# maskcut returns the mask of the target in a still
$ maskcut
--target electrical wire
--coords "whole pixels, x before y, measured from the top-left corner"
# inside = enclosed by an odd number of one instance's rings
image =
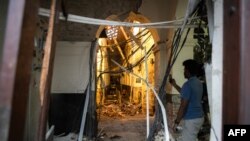
[[[126,69],[130,70],[142,63],[143,60],[144,62],[144,56],[142,57],[135,63],[129,66],[128,65]],[[105,73],[122,73],[125,71],[121,69],[122,70],[112,71],[100,71],[100,73],[98,77],[99,79],[100,75],[101,75]],[[152,49],[153,49],[155,45],[156,44],[152,45],[150,49],[148,50],[146,55],[151,54],[152,53]]]
[[[100,75],[104,73],[122,73],[123,71],[122,70],[114,71],[109,71],[103,70],[105,71],[99,71],[101,72]],[[126,66],[129,68],[127,69],[131,69],[136,66],[140,64],[143,59],[143,57],[140,59],[139,60],[136,64],[135,62],[135,65],[131,65],[130,63],[130,66]],[[145,39],[142,43],[142,44],[146,43],[149,38],[151,35]],[[149,54],[150,52],[153,48],[155,45],[152,45],[148,52]],[[136,51],[137,52],[140,48],[138,45]],[[131,53],[134,54],[135,52]],[[123,62],[125,61],[124,59]]]
[[[170,56],[167,68],[166,69],[165,74],[163,78],[163,80],[159,89],[159,95],[161,99],[163,99],[165,94],[165,88],[167,80],[167,79],[174,64],[180,52],[183,48],[187,38],[188,34],[190,30],[190,28],[188,28],[188,29],[185,36],[183,41],[182,42],[181,46],[179,46],[179,42],[180,43],[183,31],[184,28],[181,28],[177,29],[174,35],[172,45]],[[159,120],[161,121],[160,117],[160,110],[157,110],[156,113],[155,120],[153,124],[153,127],[150,133],[148,140],[152,140],[154,133],[156,129],[157,124],[160,123]],[[190,15],[195,16],[196,16],[197,12],[200,7],[199,4],[195,9],[193,13]],[[183,24],[187,24],[187,21],[186,23]],[[161,113],[162,114],[164,115],[164,113]],[[182,26],[185,27],[185,25]],[[191,23],[193,22],[192,20]]]
[[[150,33],[147,29],[144,29],[141,31],[137,34],[136,33],[136,38],[140,39]],[[134,41],[134,40],[130,38],[127,40],[118,42],[119,45],[125,45],[129,43]],[[103,46],[98,46],[102,48],[103,47],[111,47],[112,48],[117,46],[117,44],[111,44],[113,45]],[[142,44],[144,44],[147,40],[149,37],[147,37],[146,40],[142,41]],[[139,49],[138,46],[132,46],[132,48],[135,47],[137,47],[136,51]],[[128,55],[128,59],[133,55],[131,54],[132,55]],[[146,33],[142,34],[144,31],[148,31]]]
[[[133,39],[130,38],[130,39],[118,42],[119,45],[125,45],[131,42],[133,42]],[[104,47],[108,48],[111,47],[112,48],[117,46],[117,44],[111,44],[113,45],[99,46],[99,47],[103,48]],[[141,39],[144,35],[145,36],[150,33],[148,30],[147,32],[135,38]],[[132,48],[134,47],[133,45]]]
[[[90,75],[89,76],[89,80],[87,89],[87,93],[84,105],[82,118],[81,123],[78,139],[78,141],[82,141],[85,126],[86,118],[89,104],[89,100],[91,103],[92,101],[90,101],[90,95],[91,92],[93,79],[94,79],[92,75],[93,63],[93,59],[95,56],[96,48],[97,48],[96,44],[96,40],[95,40],[93,41],[92,42],[90,51],[89,64],[89,71]],[[92,116],[91,114],[91,110],[90,113],[91,117]],[[94,108],[96,107],[92,107],[90,108]]]

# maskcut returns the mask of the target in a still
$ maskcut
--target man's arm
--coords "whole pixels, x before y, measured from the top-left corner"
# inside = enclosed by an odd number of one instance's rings
[[[189,101],[182,98],[181,100],[181,104],[178,111],[176,121],[175,119],[175,124],[177,124],[178,125],[183,117],[187,109],[188,103]]]
[[[174,80],[170,74],[169,81],[175,88],[180,94],[181,90],[181,87],[178,85],[176,83],[175,78]]]
[[[172,84],[179,93],[181,93],[181,87],[175,83]]]

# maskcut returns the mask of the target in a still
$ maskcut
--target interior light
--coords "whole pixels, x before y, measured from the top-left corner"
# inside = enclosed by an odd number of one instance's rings
[[[133,32],[132,30],[133,34],[133,35],[137,35],[139,33],[140,29],[140,27],[133,27]],[[138,24],[141,22],[135,21],[132,22]]]
[[[114,38],[116,39],[118,34],[118,27],[116,26],[107,26],[105,32],[106,30],[106,34],[107,36],[110,40]]]

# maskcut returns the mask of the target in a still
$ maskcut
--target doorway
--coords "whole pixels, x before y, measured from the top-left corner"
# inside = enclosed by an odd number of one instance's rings
[[[111,26],[101,26],[98,31],[98,48],[96,58],[96,80],[97,85],[96,94],[97,112],[100,132],[106,132],[105,137],[110,139],[113,137],[114,131],[110,132],[106,128],[123,128],[123,134],[117,133],[119,137],[129,137],[124,134],[132,134],[134,133],[133,129],[140,127],[141,134],[136,136],[136,138],[141,136],[143,141],[145,138],[146,130],[147,94],[149,98],[149,111],[150,119],[153,119],[155,107],[155,101],[153,92],[148,87],[145,81],[154,87],[155,82],[155,56],[153,51],[157,46],[156,34],[155,30],[144,28],[146,27],[133,27]],[[126,22],[135,23],[143,23],[149,21],[144,17],[131,12],[125,20]],[[107,19],[112,18],[117,20],[117,16],[113,15]]]

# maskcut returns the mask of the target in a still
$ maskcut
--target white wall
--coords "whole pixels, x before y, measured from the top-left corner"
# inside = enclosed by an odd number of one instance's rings
[[[208,66],[206,72],[208,77],[207,78],[208,90],[210,106],[211,120],[211,128],[210,141],[221,141],[222,137],[222,84],[223,80],[222,76],[223,70],[223,0],[215,0],[217,1],[213,1],[214,5],[213,17],[214,17],[213,29],[212,33],[213,33],[212,37],[213,41],[212,44],[213,48],[212,55],[212,65]],[[182,65],[182,60],[185,60],[185,58],[189,58],[188,55],[192,56],[190,51],[192,51],[193,50],[188,47],[186,49],[184,48],[181,53],[180,56],[176,62],[173,69],[173,77],[177,79],[176,80],[179,85],[182,85],[184,81],[183,72],[183,67],[179,66]],[[182,17],[181,14],[183,10],[179,10],[185,7],[179,3],[185,3],[184,1],[188,1],[186,0],[179,0],[179,2],[177,9],[176,17]],[[187,46],[192,46],[192,42],[188,42]],[[176,93],[175,89],[171,92]]]
[[[212,71],[211,69],[212,75],[212,80],[211,84],[212,88],[211,91],[212,93],[210,94],[212,98],[211,101],[212,101],[210,110],[211,112],[211,127],[210,141],[221,141],[222,139],[222,101],[223,71],[223,0],[218,0],[214,1],[214,23],[213,40],[212,44],[213,48],[212,55]]]
[[[82,93],[85,91],[89,77],[89,58],[90,52],[91,42],[71,42],[61,41],[57,43],[55,57],[54,64],[51,93]]]
[[[172,69],[172,75],[174,79],[175,79],[177,84],[180,86],[182,86],[186,80],[184,77],[184,66],[182,65],[183,61],[185,61],[187,59],[193,59],[193,46],[185,46],[180,53],[177,60],[176,61]],[[179,94],[179,92],[177,92],[177,90],[173,88],[172,90],[172,94]]]
[[[144,0],[142,1],[142,5],[139,10],[144,16],[145,16],[152,22],[168,21],[175,20],[176,6],[178,1],[176,0]],[[154,53],[155,57],[155,83],[155,87],[157,90],[160,86],[162,81],[165,74],[166,69],[168,60],[169,52],[169,45],[172,39],[172,34],[173,30],[171,29],[157,29],[158,34],[160,39],[160,41],[167,41],[166,43],[158,44],[157,49],[160,49]]]

